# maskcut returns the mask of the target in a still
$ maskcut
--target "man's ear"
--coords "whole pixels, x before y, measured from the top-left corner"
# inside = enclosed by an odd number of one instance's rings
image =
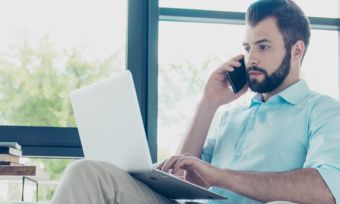
[[[305,45],[303,41],[302,40],[298,40],[292,47],[291,51],[291,55],[293,60],[297,60],[301,61],[305,51]]]

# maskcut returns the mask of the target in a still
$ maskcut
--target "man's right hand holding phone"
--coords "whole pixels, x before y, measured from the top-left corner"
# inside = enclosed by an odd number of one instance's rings
[[[209,78],[206,84],[203,97],[202,102],[207,103],[211,106],[218,108],[220,106],[231,102],[238,98],[247,92],[248,86],[246,83],[244,86],[239,92],[235,94],[228,79],[225,73],[234,71],[234,69],[238,69],[241,65],[240,60],[245,57],[241,54],[230,59],[230,60],[223,64],[214,71]]]
[[[184,137],[181,143],[178,148],[177,153],[180,155],[189,153],[195,157],[200,158],[202,151],[203,146],[207,136],[212,121],[216,111],[220,106],[228,103],[236,99],[242,95],[247,92],[248,86],[246,85],[236,94],[234,93],[228,80],[226,75],[228,71],[230,72],[237,68],[242,64],[238,61],[244,57],[243,55],[239,55],[234,57],[219,67],[212,73],[207,82],[205,88],[203,96],[197,108],[195,115],[193,119],[192,124],[189,129],[186,137]]]

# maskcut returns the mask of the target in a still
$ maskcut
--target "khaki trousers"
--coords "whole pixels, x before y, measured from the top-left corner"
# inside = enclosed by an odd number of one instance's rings
[[[66,169],[62,179],[55,192],[51,201],[51,204],[177,204],[181,203],[166,198],[150,189],[150,188],[138,180],[133,178],[130,174],[109,163],[105,162],[86,160],[78,160],[69,165]],[[279,201],[269,203],[273,204],[287,204],[290,202]],[[194,202],[185,202],[188,203],[196,203]]]
[[[62,179],[53,196],[51,203],[54,204],[173,204],[177,202],[168,199],[155,192],[138,180],[134,178],[124,171],[117,167],[109,163],[96,161],[84,160],[78,160],[67,167]]]

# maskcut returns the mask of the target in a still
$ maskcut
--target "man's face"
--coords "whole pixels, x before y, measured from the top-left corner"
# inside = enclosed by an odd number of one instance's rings
[[[290,50],[286,52],[282,35],[277,28],[276,21],[274,18],[266,18],[260,22],[254,27],[247,25],[246,41],[243,44],[246,52],[245,55],[245,60],[247,65],[248,81],[249,88],[254,92],[263,93],[268,93],[279,87],[289,74],[291,63],[291,55]]]

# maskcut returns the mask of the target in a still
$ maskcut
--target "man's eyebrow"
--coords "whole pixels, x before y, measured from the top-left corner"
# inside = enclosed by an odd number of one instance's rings
[[[254,43],[257,44],[264,42],[268,42],[271,43],[271,41],[267,39],[262,39],[257,41]]]
[[[267,39],[261,39],[257,41],[256,40],[254,44],[259,44],[265,42],[271,43],[273,41],[271,41]],[[245,42],[244,41],[242,45],[245,46],[247,46],[251,43]]]
[[[242,43],[242,44],[244,47],[249,45],[249,43],[245,42]]]

